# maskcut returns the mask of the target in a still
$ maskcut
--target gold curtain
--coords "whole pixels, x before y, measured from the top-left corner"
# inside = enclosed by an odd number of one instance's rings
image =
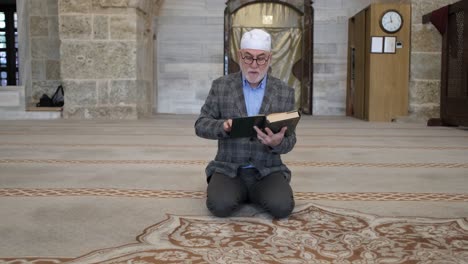
[[[260,28],[270,33],[272,40],[272,50],[271,75],[279,78],[295,89],[295,96],[296,108],[300,107],[301,84],[299,80],[295,78],[292,72],[293,65],[302,57],[302,19],[300,14],[289,6],[276,3],[257,3],[248,5],[240,9],[232,15],[232,29],[230,39],[230,54],[234,61],[238,62],[237,52],[240,48],[240,41],[243,34],[255,28]]]

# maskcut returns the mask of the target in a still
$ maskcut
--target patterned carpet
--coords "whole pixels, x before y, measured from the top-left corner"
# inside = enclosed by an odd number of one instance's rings
[[[105,188],[101,189],[78,188],[68,189],[64,188],[60,189],[48,189],[44,188],[36,189],[24,189],[9,188],[7,189],[0,189],[0,197],[71,197],[75,196],[80,197],[88,196],[95,197],[119,197],[142,198],[158,198],[162,199],[167,198],[203,199],[207,196],[205,191],[164,190],[118,189]],[[468,194],[460,193],[394,193],[396,192],[388,193],[381,192],[377,193],[368,192],[362,193],[327,193],[305,192],[294,192],[295,201],[325,200],[334,201],[422,201],[426,202],[430,201],[439,202],[468,202]]]
[[[293,214],[286,220],[274,220],[257,208],[247,205],[233,217],[224,219],[211,217],[204,204],[206,183],[203,169],[216,152],[216,142],[197,138],[193,133],[194,116],[163,115],[151,120],[125,121],[8,121],[0,121],[0,264],[105,263],[133,264],[172,263],[322,263],[349,264],[410,263],[457,264],[468,263],[468,135],[466,129],[435,127],[430,128],[419,124],[371,123],[345,117],[327,118],[304,117],[298,127],[298,143],[292,152],[284,156],[284,160],[293,172],[292,184],[297,205]]]
[[[384,218],[355,211],[311,204],[297,211],[288,220],[273,220],[264,214],[246,218],[221,218],[169,215],[167,220],[148,228],[137,238],[139,243],[114,248],[99,250],[77,259],[35,259],[13,260],[3,259],[0,263],[114,263],[135,263],[139,264],[162,263],[273,263],[389,263],[466,263],[468,259],[468,219],[394,218]]]

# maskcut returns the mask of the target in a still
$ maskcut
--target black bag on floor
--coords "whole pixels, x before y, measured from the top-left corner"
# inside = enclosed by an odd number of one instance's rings
[[[62,107],[64,104],[64,91],[62,85],[60,85],[55,92],[51,99],[47,94],[43,94],[40,99],[39,103],[36,104],[37,107]]]
[[[52,107],[53,105],[52,100],[47,94],[43,94],[40,99],[39,103],[36,104],[37,107]]]
[[[64,104],[64,91],[62,85],[59,85],[55,93],[54,94],[51,99],[54,107],[62,107]]]

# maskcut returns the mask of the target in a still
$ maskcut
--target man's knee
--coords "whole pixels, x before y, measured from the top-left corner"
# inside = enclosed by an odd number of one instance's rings
[[[219,173],[215,173],[210,180],[207,190],[207,199],[206,203],[207,207],[212,213],[214,215],[220,217],[226,217],[231,215],[240,205],[243,202],[247,199],[247,190],[241,179],[237,178],[231,178],[225,175]]]
[[[251,193],[254,198],[254,202],[258,204],[269,212],[273,217],[277,219],[284,218],[289,216],[293,210],[295,205],[292,189],[288,182],[284,177],[283,173],[274,173],[269,175],[262,179],[262,181],[258,183],[252,193]]]
[[[285,218],[289,216],[292,212],[294,208],[295,204],[294,200],[292,199],[288,201],[282,201],[274,203],[270,203],[265,206],[268,208],[266,208],[273,217],[273,218],[278,219]]]
[[[218,217],[227,217],[233,214],[236,209],[238,209],[239,205],[237,202],[233,201],[229,201],[211,200],[208,198],[206,202],[207,207],[212,214]]]

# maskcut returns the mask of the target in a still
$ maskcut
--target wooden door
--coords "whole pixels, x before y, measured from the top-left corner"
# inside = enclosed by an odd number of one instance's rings
[[[368,9],[364,9],[349,20],[348,49],[348,65],[347,100],[347,116],[353,116],[360,119],[367,120],[368,106],[367,102],[368,98],[367,92],[368,82],[366,76],[368,65],[366,53],[367,49],[366,34],[366,16]]]

